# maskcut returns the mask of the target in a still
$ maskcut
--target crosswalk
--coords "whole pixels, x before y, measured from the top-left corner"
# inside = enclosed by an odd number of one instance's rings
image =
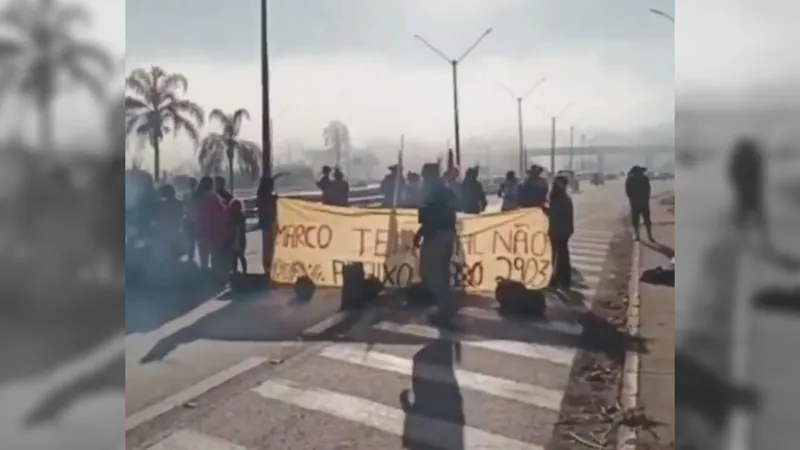
[[[364,330],[352,332],[347,340],[324,344],[299,364],[288,364],[255,387],[224,400],[193,423],[181,423],[182,428],[154,438],[138,450],[233,450],[346,448],[359,450],[390,449],[499,450],[544,450],[550,441],[570,378],[571,369],[583,331],[573,308],[553,298],[543,321],[502,318],[493,308],[462,307],[456,331],[436,328],[419,314],[384,319]],[[580,230],[570,244],[577,286],[586,307],[597,291],[612,235],[604,231]]]

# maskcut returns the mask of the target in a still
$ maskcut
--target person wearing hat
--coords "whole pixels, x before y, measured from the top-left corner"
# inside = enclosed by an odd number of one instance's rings
[[[394,164],[388,167],[389,173],[385,176],[380,185],[380,191],[383,197],[382,203],[382,207],[387,208],[392,208],[395,204],[396,200],[399,204],[402,200],[399,195],[405,190],[405,181],[398,165]],[[396,193],[398,198],[395,198]]]
[[[540,166],[535,164],[530,167],[527,177],[520,188],[519,203],[521,208],[533,208],[531,207],[545,208],[549,189],[547,181],[541,175],[544,169]]]
[[[335,201],[333,190],[331,189],[333,181],[330,176],[331,176],[332,169],[329,165],[324,165],[321,170],[321,175],[320,179],[316,183],[318,187],[322,194],[322,203],[326,205],[333,205]]]
[[[549,234],[553,255],[553,262],[554,272],[550,283],[552,287],[568,292],[571,287],[571,275],[572,269],[570,260],[569,241],[574,232],[574,209],[572,200],[567,191],[568,181],[567,177],[560,175],[554,178],[550,192],[548,209],[549,221]]]
[[[651,186],[649,178],[646,175],[646,168],[635,165],[630,171],[625,183],[625,191],[629,201],[631,216],[635,239],[640,241],[640,222],[643,221],[648,237],[651,242],[655,242],[652,232],[652,226],[650,214],[650,204]]]

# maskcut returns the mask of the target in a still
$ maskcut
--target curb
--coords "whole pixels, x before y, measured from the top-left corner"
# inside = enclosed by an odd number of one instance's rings
[[[639,333],[640,313],[639,280],[641,253],[641,247],[639,241],[634,241],[631,260],[631,273],[628,291],[628,297],[629,301],[627,315],[627,325],[629,334],[634,337],[638,337]],[[620,396],[620,403],[623,409],[631,409],[636,408],[638,401],[640,361],[638,351],[627,351],[625,358]],[[623,425],[619,429],[617,437],[617,450],[635,450],[637,445],[637,430]]]
[[[265,358],[259,357],[249,357],[236,364],[206,378],[164,399],[133,413],[125,415],[125,430],[126,434],[143,425],[181,407],[214,389],[230,381],[262,366],[271,362]],[[305,336],[323,334],[333,329],[354,316],[352,311],[340,311],[297,333],[294,342],[303,343]],[[397,305],[390,300],[385,304],[367,308],[361,313],[359,323],[371,323],[383,314],[390,313]],[[220,297],[221,293],[214,297]]]

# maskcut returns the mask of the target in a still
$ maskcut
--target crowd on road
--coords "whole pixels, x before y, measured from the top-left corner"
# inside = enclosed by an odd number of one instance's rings
[[[126,173],[126,250],[127,266],[134,269],[128,281],[135,281],[138,269],[146,268],[166,274],[175,274],[173,269],[184,263],[189,263],[202,270],[212,270],[224,278],[230,272],[247,272],[247,262],[244,256],[246,245],[246,220],[242,200],[234,197],[226,187],[225,179],[221,177],[212,178],[207,176],[200,179],[190,178],[188,182],[189,190],[179,196],[174,187],[166,182],[157,188],[150,174],[142,170]]]

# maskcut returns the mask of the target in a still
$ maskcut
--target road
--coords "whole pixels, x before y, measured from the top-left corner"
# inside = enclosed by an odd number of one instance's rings
[[[759,404],[757,412],[751,416],[741,411],[733,423],[731,436],[746,448],[791,449],[800,438],[800,430],[796,425],[796,406],[800,401],[800,389],[797,384],[800,374],[800,365],[793,357],[800,334],[797,312],[798,268],[782,265],[800,256],[800,242],[795,238],[800,225],[799,193],[797,181],[798,161],[768,158],[768,182],[766,190],[768,221],[773,240],[784,256],[778,259],[766,257],[749,244],[754,236],[738,233],[729,219],[732,207],[730,191],[724,171],[725,164],[721,157],[694,169],[681,169],[677,195],[680,212],[676,235],[680,236],[676,245],[680,260],[677,264],[676,309],[676,338],[690,349],[692,336],[705,335],[708,341],[720,343],[698,354],[708,365],[739,382],[756,388]],[[759,307],[758,299],[764,291],[780,290],[789,303],[781,307]]]
[[[465,307],[459,312],[460,332],[448,334],[430,326],[419,311],[407,309],[389,310],[338,338],[294,340],[292,335],[333,313],[332,299],[317,299],[304,310],[275,299],[231,305],[224,300],[213,300],[168,325],[129,337],[127,390],[129,420],[140,425],[126,435],[126,448],[139,450],[214,449],[355,449],[446,448],[543,449],[549,440],[568,381],[581,327],[575,320],[574,307],[550,300],[547,321],[534,323],[501,319],[490,305]],[[618,215],[625,202],[620,180],[575,196],[578,231],[572,243],[573,261],[580,274],[576,298],[591,301],[608,268],[604,266],[611,236],[619,224]],[[196,339],[179,339],[181,346],[167,345],[168,355],[154,362],[140,361],[153,345],[188,324],[207,321]],[[219,386],[191,401],[180,393],[165,404],[179,407],[153,420],[132,420],[143,407],[160,408],[159,401],[191,384]],[[460,347],[460,358],[454,362],[454,348]]]

